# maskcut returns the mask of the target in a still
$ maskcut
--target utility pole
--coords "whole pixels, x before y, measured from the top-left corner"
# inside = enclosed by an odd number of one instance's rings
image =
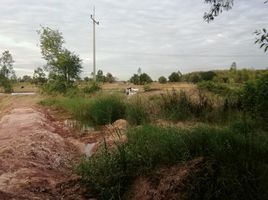
[[[92,13],[91,18],[93,22],[93,80],[96,81],[96,45],[95,30],[95,26],[96,24],[99,25],[99,22],[95,20],[95,6],[93,9],[93,15]]]

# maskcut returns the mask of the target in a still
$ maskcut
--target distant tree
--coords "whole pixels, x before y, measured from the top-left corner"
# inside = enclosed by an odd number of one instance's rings
[[[87,82],[89,82],[91,79],[88,77],[84,77],[84,81]]]
[[[103,71],[102,70],[98,70],[96,77],[97,82],[106,82],[106,78],[103,74]]]
[[[171,82],[180,82],[181,80],[181,75],[182,77],[181,73],[173,72],[174,73],[170,73],[172,74],[168,77],[170,83]]]
[[[138,74],[134,74],[130,79],[130,82],[134,84],[139,85],[140,83],[140,78]]]
[[[236,62],[233,62],[231,65],[230,70],[232,71],[236,71],[237,70],[237,66]]]
[[[105,80],[107,80],[105,81],[111,83],[115,82],[116,79],[111,73],[107,73],[106,76]]]
[[[13,68],[14,61],[12,56],[10,52],[6,50],[6,51],[3,52],[1,57],[0,58],[0,87],[3,87],[5,92],[8,93],[13,91],[12,85],[12,81],[15,76],[16,78],[15,72]]]
[[[135,74],[130,78],[130,82],[135,84],[138,85],[142,85],[147,84],[152,82],[152,80],[151,78],[148,74],[144,73],[140,74],[142,75]]]
[[[57,82],[61,82],[65,86],[65,90],[69,86],[71,86],[74,80],[78,79],[82,68],[81,63],[81,59],[75,54],[63,47],[64,41],[62,34],[57,30],[53,30],[48,27],[42,27],[38,32],[40,38],[40,42],[41,52],[44,58],[47,62],[45,69],[47,71],[52,75],[54,82],[57,78]]]
[[[138,68],[138,75],[140,76],[142,72],[141,68]]]
[[[33,81],[32,77],[28,75],[24,75],[21,79],[21,82],[32,82]]]
[[[151,78],[148,74],[144,73],[143,72],[140,76],[140,84],[142,85],[147,84],[153,82]]]
[[[167,83],[167,81],[166,77],[162,76],[160,76],[158,80],[159,82],[159,83],[163,84]]]
[[[201,79],[205,81],[209,81],[213,80],[213,79],[217,74],[215,72],[211,71],[206,71],[208,72],[202,72],[201,75]]]
[[[196,83],[200,82],[202,79],[200,75],[201,74],[194,73],[192,74],[191,74],[189,78],[189,82]]]
[[[33,79],[33,83],[37,85],[42,85],[47,82],[46,75],[44,72],[44,70],[40,67],[38,67],[38,68],[34,70]]]
[[[1,57],[0,58],[0,74],[5,77],[9,79],[14,73],[15,75],[15,72],[13,68],[14,61],[12,56],[10,52],[7,50],[3,52]]]

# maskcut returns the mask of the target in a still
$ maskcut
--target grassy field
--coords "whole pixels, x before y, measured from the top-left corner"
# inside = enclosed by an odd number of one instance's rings
[[[26,82],[22,83],[15,83],[13,86],[13,90],[15,93],[26,92],[37,92],[39,90],[38,87],[37,87],[33,84]],[[4,89],[0,87],[0,93],[5,91],[2,90]]]

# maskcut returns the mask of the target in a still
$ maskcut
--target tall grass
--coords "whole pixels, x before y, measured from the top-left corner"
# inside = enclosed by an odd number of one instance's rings
[[[184,120],[203,117],[204,115],[212,110],[212,103],[208,97],[200,93],[198,94],[198,98],[194,100],[184,91],[176,92],[174,89],[170,94],[170,92],[166,94],[162,95],[162,98],[160,102],[161,114],[163,114],[165,118],[167,118],[173,120]]]
[[[127,134],[128,142],[123,144],[117,144],[117,149],[110,152],[105,149],[101,152],[88,159],[83,160],[78,168],[78,172],[82,177],[85,184],[90,188],[92,192],[98,195],[99,199],[119,199],[127,189],[134,177],[142,174],[146,174],[159,165],[170,165],[189,160],[201,156],[213,163],[213,168],[210,174],[204,174],[195,181],[188,191],[193,199],[263,199],[267,198],[268,193],[266,189],[268,185],[268,138],[267,134],[257,133],[253,131],[251,126],[244,122],[239,122],[240,124],[227,128],[221,128],[205,126],[201,126],[190,129],[160,128],[152,126],[145,126],[129,130]],[[245,129],[240,127],[249,127]]]
[[[114,95],[102,95],[89,98],[84,98],[80,97],[74,98],[52,98],[39,102],[43,105],[50,106],[56,106],[62,108],[66,110],[71,114],[73,118],[79,122],[84,125],[89,125],[98,126],[102,125],[109,124],[119,119],[125,118],[125,109],[126,111],[124,100],[120,96]]]
[[[106,96],[101,96],[97,98],[96,98],[92,101],[89,109],[90,111],[88,116],[86,116],[89,121],[94,125],[102,125],[109,124],[119,119],[124,119],[125,117],[125,112],[126,108],[123,100],[122,97],[114,95],[108,95]]]
[[[127,121],[132,125],[138,125],[145,124],[150,122],[150,117],[148,111],[148,102],[140,97],[133,97],[133,98],[129,100],[126,104],[126,111]]]

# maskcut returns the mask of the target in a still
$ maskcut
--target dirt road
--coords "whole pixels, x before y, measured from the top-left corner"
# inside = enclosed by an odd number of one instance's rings
[[[64,136],[57,124],[50,119],[45,113],[33,107],[17,107],[5,112],[0,121],[0,200],[11,199],[19,200],[30,199],[84,199],[81,189],[78,184],[78,179],[73,171],[74,167],[74,161],[81,156],[81,152],[77,146],[69,142],[70,140]]]

